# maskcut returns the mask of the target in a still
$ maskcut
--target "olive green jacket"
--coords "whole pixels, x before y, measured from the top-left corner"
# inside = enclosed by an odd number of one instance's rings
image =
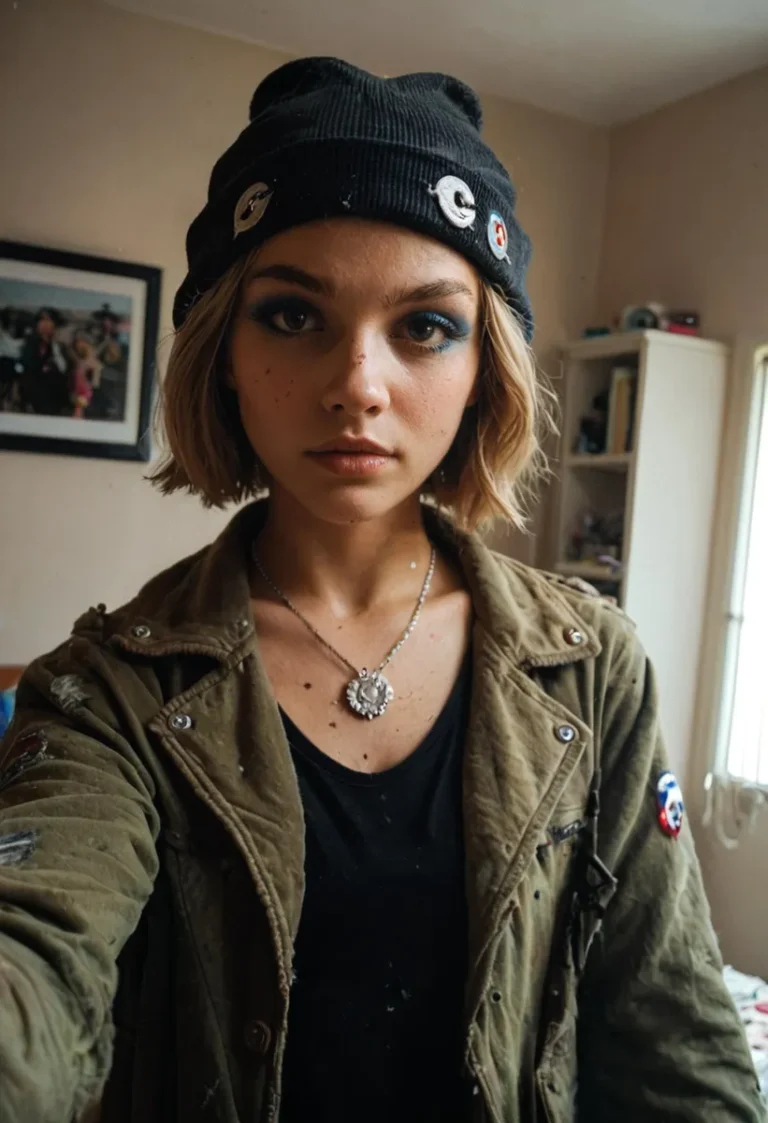
[[[69,642],[30,666],[19,687],[17,711],[0,756],[0,1123],[70,1123],[102,1096],[102,1123],[272,1123],[279,1118],[280,1078],[292,977],[292,952],[303,896],[303,817],[298,788],[278,709],[261,662],[249,604],[247,552],[264,512],[256,503],[238,515],[214,545],[155,578],[123,609],[92,609],[77,622]],[[627,619],[605,603],[500,556],[428,513],[431,534],[463,569],[475,605],[473,691],[464,765],[464,811],[470,956],[466,987],[467,1119],[475,1123],[757,1122],[763,1112],[743,1032],[725,988],[689,830],[674,841],[658,826],[654,784],[665,766],[652,673]]]

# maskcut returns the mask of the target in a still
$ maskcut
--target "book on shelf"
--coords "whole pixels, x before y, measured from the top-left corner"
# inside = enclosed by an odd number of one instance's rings
[[[615,366],[611,372],[606,449],[607,454],[618,455],[631,451],[632,446],[637,379],[637,369],[626,366]]]

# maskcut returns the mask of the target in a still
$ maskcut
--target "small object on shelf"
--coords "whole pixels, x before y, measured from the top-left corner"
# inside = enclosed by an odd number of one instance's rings
[[[662,330],[674,334],[696,336],[700,335],[700,313],[690,310],[670,310],[659,302],[648,302],[643,305],[629,305],[624,307],[615,321],[617,330],[630,332],[648,330]]]
[[[597,541],[591,541],[584,544],[582,556],[585,559],[595,560],[603,564],[610,566],[620,566],[620,561],[618,561],[618,545],[612,544],[607,544]],[[598,520],[595,524],[596,529],[602,530],[604,526],[603,522]]]
[[[608,393],[601,393],[592,398],[592,408],[590,413],[581,419],[574,452],[578,454],[596,454],[603,453],[606,448],[606,441],[609,398]]]
[[[676,311],[669,313],[668,320],[667,329],[670,333],[697,336],[700,334],[700,317],[697,312],[687,311]]]
[[[569,539],[567,551],[568,560],[578,560],[583,557],[586,544],[597,539],[596,529],[599,524],[597,516],[592,510],[585,510],[579,514]]]
[[[612,331],[611,327],[605,325],[603,326],[589,326],[584,329],[583,333],[583,337],[587,339],[610,335]]]
[[[631,385],[630,399],[629,404],[629,413],[625,443],[625,452],[630,453],[634,450],[635,429],[635,425],[637,410],[638,380],[636,376]]]
[[[588,509],[581,512],[577,519],[568,544],[566,561],[560,564],[577,576],[587,576],[587,571],[591,572],[593,577],[613,577],[622,570],[623,511],[617,511],[601,517],[594,511]],[[584,573],[577,567],[585,567]]]
[[[620,574],[623,567],[622,563],[614,553],[608,553],[602,552],[596,556],[597,563],[602,565],[615,574]],[[617,549],[612,547],[611,550]]]
[[[659,329],[664,330],[666,326],[666,309],[662,304],[655,302],[649,302],[644,305],[628,305],[622,311],[619,321],[621,330],[626,331],[633,331],[653,329]]]
[[[607,435],[605,450],[609,455],[618,455],[631,450],[634,407],[634,400],[636,396],[637,371],[634,367],[616,366],[611,370],[611,386],[610,390]]]

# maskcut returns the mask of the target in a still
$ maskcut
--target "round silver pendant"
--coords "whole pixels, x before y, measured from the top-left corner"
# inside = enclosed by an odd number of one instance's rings
[[[369,720],[382,715],[394,697],[394,692],[386,677],[377,671],[369,672],[364,668],[348,685],[346,691],[347,700],[351,709],[361,716]]]

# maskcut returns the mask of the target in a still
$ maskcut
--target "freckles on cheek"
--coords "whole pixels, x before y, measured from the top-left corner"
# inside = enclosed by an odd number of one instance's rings
[[[435,412],[435,399],[439,394],[439,388],[418,385],[410,388],[408,393],[404,394],[398,402],[399,412],[409,425],[418,428],[424,427],[425,421]]]
[[[293,397],[295,380],[292,378],[285,382],[278,378],[270,378],[272,368],[266,368],[263,372],[241,380],[240,385],[240,397],[243,404],[248,403],[251,408],[257,408],[259,402],[271,401],[272,405],[279,406]]]
[[[275,387],[270,384],[269,378],[272,369],[268,367],[259,372],[248,373],[239,380],[239,394],[242,404],[252,409],[257,408],[259,401],[263,402],[269,398],[277,405],[281,399],[275,394]]]
[[[450,385],[424,387],[409,396],[401,405],[401,415],[407,426],[422,439],[444,441],[452,438],[460,422],[464,409],[464,398],[458,399]]]
[[[236,369],[237,373],[233,377],[234,388],[238,399],[241,414],[245,417],[257,416],[267,406],[278,405],[282,399],[276,394],[279,385],[272,376],[272,367],[256,369],[252,367]]]

